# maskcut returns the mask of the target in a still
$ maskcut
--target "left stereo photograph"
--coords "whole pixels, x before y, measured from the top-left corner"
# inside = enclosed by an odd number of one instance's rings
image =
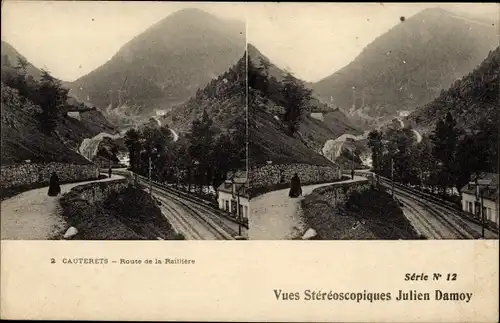
[[[246,31],[245,9],[237,4],[222,3],[102,2],[10,2],[2,5],[3,29],[1,47],[2,80],[1,157],[1,239],[8,240],[247,240],[249,223],[247,114]]]

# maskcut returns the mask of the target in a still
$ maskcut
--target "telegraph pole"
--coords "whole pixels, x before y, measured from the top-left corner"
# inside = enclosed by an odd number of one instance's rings
[[[240,197],[238,191],[236,191],[238,204],[237,208],[238,212],[238,235],[241,236],[242,232],[241,225],[242,227],[241,220],[242,222],[241,210],[242,208],[240,206]]]
[[[482,237],[484,240],[485,236],[485,229],[486,223],[485,218],[483,202],[484,204],[484,198],[482,194],[481,195],[481,210],[482,228]]]
[[[392,194],[393,199],[394,197],[394,171],[393,158],[391,158],[391,174]]]
[[[151,179],[152,164],[151,155],[149,155],[149,192],[151,197],[152,193],[152,177]]]
[[[479,184],[478,181],[479,177],[479,173],[476,173],[475,182],[475,197],[476,195],[475,208],[475,213],[480,216],[482,230],[481,233],[481,237],[484,238],[485,236],[485,221],[483,212],[483,208],[484,200],[482,195],[480,192]],[[479,208],[479,210],[476,209],[477,208]]]

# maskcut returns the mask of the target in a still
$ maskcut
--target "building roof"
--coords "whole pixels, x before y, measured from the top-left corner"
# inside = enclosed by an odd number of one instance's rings
[[[489,200],[496,201],[499,196],[499,175],[495,173],[488,173],[484,172],[479,174],[477,178],[477,183],[479,187],[479,195]],[[472,174],[470,180],[470,182],[461,189],[460,192],[472,195],[476,195],[476,174]]]
[[[238,194],[240,197],[249,198],[248,188],[247,173],[246,171],[239,170],[235,172],[230,172],[228,173],[226,181],[221,184],[216,190],[232,194],[233,192],[233,183],[234,183],[236,190],[235,194]]]

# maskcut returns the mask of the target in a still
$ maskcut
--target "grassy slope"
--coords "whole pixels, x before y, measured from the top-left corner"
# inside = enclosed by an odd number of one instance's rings
[[[252,125],[249,129],[249,146],[250,162],[251,166],[256,166],[265,164],[269,160],[276,164],[302,163],[318,165],[333,165],[330,161],[304,144],[297,135],[291,137],[285,133],[281,123],[273,118],[273,116],[260,110],[254,110],[249,117]]]
[[[120,193],[113,193],[102,203],[90,205],[85,201],[79,198],[79,190],[86,188],[82,186],[74,189],[65,195],[61,200],[61,204],[63,208],[63,215],[69,224],[77,228],[79,232],[74,239],[81,240],[155,240],[159,237],[168,240],[177,239],[181,238],[174,231],[157,206],[147,193],[140,189],[130,186]],[[100,183],[88,185],[106,185],[106,183]]]
[[[16,91],[2,85],[1,126],[1,161],[2,165],[18,163],[28,159],[34,162],[48,162],[52,161],[69,163],[88,164],[87,160],[77,153],[69,149],[61,142],[53,137],[46,136],[38,130],[37,121],[32,116],[37,107],[29,104],[22,104]]]
[[[324,202],[317,199],[314,192],[305,198],[302,203],[305,220],[308,225],[316,230],[321,240],[384,240],[407,239],[420,239],[396,202],[391,197],[388,193],[382,190],[371,189],[361,193],[356,192],[350,195],[345,203],[336,207],[331,207]]]

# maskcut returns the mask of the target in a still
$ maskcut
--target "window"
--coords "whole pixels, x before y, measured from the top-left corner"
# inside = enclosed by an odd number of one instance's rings
[[[229,201],[227,200],[225,200],[225,210],[228,211],[229,211]]]
[[[468,212],[473,213],[473,211],[472,202],[467,202],[468,204]]]

